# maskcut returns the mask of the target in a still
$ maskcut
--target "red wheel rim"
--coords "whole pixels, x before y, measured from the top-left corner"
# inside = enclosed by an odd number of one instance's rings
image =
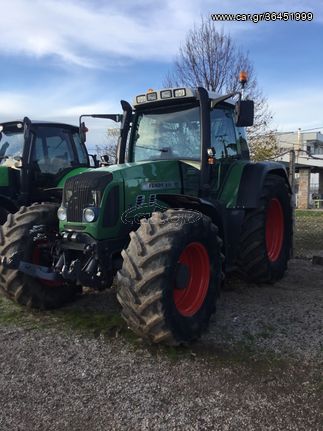
[[[34,247],[32,251],[31,263],[35,264],[36,265],[42,265],[41,260],[41,254],[42,248],[39,246],[47,243],[43,241],[37,241],[39,242],[35,242]],[[48,286],[53,287],[57,287],[63,284],[63,282],[59,280],[50,280],[39,278],[40,282],[45,285]]]
[[[269,203],[267,212],[266,223],[266,242],[267,254],[268,258],[271,262],[275,262],[278,258],[281,252],[283,242],[284,234],[284,219],[283,210],[280,202],[277,198],[273,198]]]
[[[189,272],[189,279],[185,288],[183,289],[174,288],[173,293],[174,302],[178,312],[184,316],[193,316],[200,309],[203,304],[208,291],[210,279],[210,262],[207,250],[201,243],[193,242],[188,244],[181,254],[178,262],[187,265]]]

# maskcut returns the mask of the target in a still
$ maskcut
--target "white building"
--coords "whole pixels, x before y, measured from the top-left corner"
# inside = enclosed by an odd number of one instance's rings
[[[296,132],[287,132],[277,133],[277,140],[281,155],[277,160],[289,163],[290,159],[290,151],[294,149],[296,160],[296,185],[295,189],[297,206],[300,208],[306,208],[316,206],[323,207],[323,134],[320,132],[303,132],[299,130]]]

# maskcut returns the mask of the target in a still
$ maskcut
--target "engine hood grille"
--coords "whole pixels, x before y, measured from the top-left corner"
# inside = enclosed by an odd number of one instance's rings
[[[65,184],[63,194],[63,204],[67,209],[67,222],[83,222],[83,212],[84,208],[94,206],[99,207],[105,187],[113,180],[113,176],[110,172],[94,171],[86,172],[68,179]]]

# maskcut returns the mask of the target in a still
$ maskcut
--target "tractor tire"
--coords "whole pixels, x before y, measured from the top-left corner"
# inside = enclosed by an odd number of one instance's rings
[[[292,245],[292,237],[293,225],[292,216],[291,195],[288,184],[285,179],[277,175],[269,174],[265,180],[260,201],[260,207],[247,212],[243,223],[241,232],[238,263],[242,276],[248,281],[259,283],[273,283],[281,279],[286,271]]]
[[[185,344],[197,339],[206,331],[211,316],[215,311],[215,306],[222,279],[222,263],[223,257],[221,253],[222,241],[217,235],[218,230],[209,217],[194,211],[169,209],[163,213],[155,211],[149,219],[142,219],[138,229],[130,233],[130,242],[127,248],[122,251],[123,265],[117,276],[117,297],[122,307],[122,315],[130,328],[141,337],[156,343],[162,342],[169,345]]]
[[[45,225],[52,230],[58,230],[57,205],[46,203],[41,204],[34,204],[28,207],[21,207],[19,211],[14,214],[9,214],[7,221],[3,226],[0,226],[0,256],[10,258],[14,253],[21,252],[24,261],[32,263],[44,264],[42,255],[40,249],[30,236],[29,230],[35,225]],[[18,303],[32,308],[43,309],[51,309],[56,308],[73,299],[80,288],[60,281],[51,281],[34,278],[14,269],[8,269],[0,264],[0,288],[6,296]]]
[[[9,211],[6,209],[2,207],[0,209],[0,225],[2,225],[6,222],[8,214],[9,214]]]

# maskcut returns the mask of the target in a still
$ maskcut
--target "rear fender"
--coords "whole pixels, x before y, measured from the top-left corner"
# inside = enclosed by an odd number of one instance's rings
[[[258,162],[256,163],[249,163],[244,167],[240,182],[236,204],[236,208],[246,209],[257,208],[259,205],[265,179],[268,174],[277,175],[285,179],[291,194],[292,191],[290,186],[286,169],[283,164],[276,162]]]

